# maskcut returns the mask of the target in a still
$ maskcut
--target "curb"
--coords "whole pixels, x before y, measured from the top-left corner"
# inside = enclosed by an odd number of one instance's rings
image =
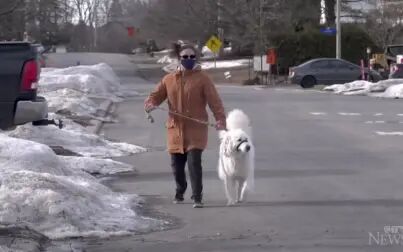
[[[100,114],[100,117],[106,117],[111,111],[112,106],[114,103],[113,101],[109,100],[100,105],[100,109],[105,112]],[[100,132],[104,124],[104,122],[102,121],[97,121],[94,128],[93,133],[97,135],[99,135]]]

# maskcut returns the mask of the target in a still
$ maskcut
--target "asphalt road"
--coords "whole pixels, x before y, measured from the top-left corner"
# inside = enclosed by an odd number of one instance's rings
[[[165,150],[165,135],[164,122],[166,115],[162,112],[154,113],[156,122],[150,126],[142,111],[144,96],[130,98],[118,106],[116,112],[120,123],[105,125],[104,133],[107,138],[150,147],[151,151],[147,153],[118,159],[133,165],[139,173],[135,175],[117,176],[105,181],[113,190],[138,194],[146,198],[150,215],[174,220],[174,225],[168,230],[147,234],[101,240],[89,239],[70,241],[73,246],[90,251],[184,251],[394,251],[401,251],[403,245],[390,244],[389,238],[377,241],[371,238],[384,234],[384,226],[399,226],[403,224],[402,167],[403,155],[402,144],[403,136],[384,136],[376,132],[403,132],[403,101],[354,96],[342,96],[312,91],[304,91],[297,88],[279,88],[257,89],[253,87],[217,86],[227,109],[240,108],[251,117],[256,148],[256,191],[248,197],[248,202],[234,207],[226,207],[222,183],[218,180],[216,169],[218,143],[216,131],[210,131],[209,147],[204,154],[204,209],[192,209],[189,191],[186,197],[186,204],[174,206],[171,202],[174,191],[174,184],[169,165],[169,158]],[[125,87],[146,94],[154,85],[136,77],[135,65],[129,62],[118,70]]]

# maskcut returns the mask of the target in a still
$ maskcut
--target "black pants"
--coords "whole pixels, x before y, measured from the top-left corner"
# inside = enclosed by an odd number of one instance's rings
[[[185,169],[186,161],[188,166],[191,183],[192,189],[192,199],[196,201],[202,201],[202,192],[203,188],[202,181],[202,167],[201,162],[202,150],[194,149],[189,151],[184,154],[171,154],[171,164],[174,176],[176,183],[176,194],[180,196],[184,194],[187,188],[186,174]]]

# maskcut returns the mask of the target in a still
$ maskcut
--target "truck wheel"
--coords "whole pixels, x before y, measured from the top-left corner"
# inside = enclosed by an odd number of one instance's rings
[[[317,83],[316,79],[312,76],[305,76],[302,80],[300,84],[302,88],[310,88],[314,87]]]

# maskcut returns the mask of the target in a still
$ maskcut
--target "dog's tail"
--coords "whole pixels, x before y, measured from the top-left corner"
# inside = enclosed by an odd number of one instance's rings
[[[250,136],[251,136],[251,129],[249,117],[241,110],[237,109],[233,109],[228,115],[226,121],[228,130],[242,129],[240,130],[242,130]]]

